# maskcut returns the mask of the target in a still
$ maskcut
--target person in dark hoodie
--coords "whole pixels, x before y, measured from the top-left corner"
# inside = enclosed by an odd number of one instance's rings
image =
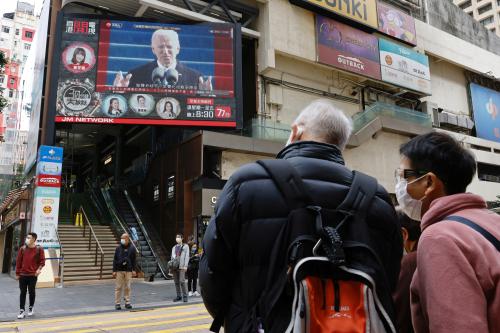
[[[113,263],[113,277],[116,278],[115,291],[115,310],[121,310],[121,299],[122,293],[124,293],[125,305],[125,309],[131,309],[132,305],[130,304],[131,284],[132,277],[136,277],[136,253],[137,251],[135,247],[131,242],[128,234],[125,233],[121,236],[120,245],[116,248]]]
[[[406,214],[399,210],[397,210],[398,219],[401,225],[401,230],[403,238],[404,253],[405,253],[401,262],[401,267],[398,284],[396,290],[393,294],[393,299],[395,304],[396,314],[396,322],[399,333],[414,333],[411,316],[410,299],[410,284],[417,266],[417,250],[418,240],[421,233],[420,226],[420,222],[409,218]]]

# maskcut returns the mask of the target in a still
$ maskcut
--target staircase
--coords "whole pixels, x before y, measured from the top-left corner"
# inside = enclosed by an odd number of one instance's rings
[[[86,231],[86,236],[83,238],[83,228],[72,225],[59,224],[58,231],[64,254],[64,282],[69,282],[99,280],[100,276],[100,262],[101,258],[99,249],[98,252],[97,265],[95,265],[95,249],[96,245],[93,238],[91,242],[91,251],[88,250],[89,239],[88,232],[91,232],[87,226]],[[109,226],[92,225],[92,226],[102,248],[104,253],[103,272],[102,279],[112,279],[112,264],[115,250],[119,242]]]
[[[117,209],[130,230],[135,227],[139,240],[138,249],[142,255],[139,260],[142,270],[146,276],[154,275],[159,278],[163,276],[162,275],[157,268],[158,263],[152,252],[150,247],[147,242],[136,218],[123,192],[114,191],[113,194]]]

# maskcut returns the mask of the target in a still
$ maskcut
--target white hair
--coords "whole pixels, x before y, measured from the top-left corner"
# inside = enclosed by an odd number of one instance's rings
[[[294,123],[305,132],[314,137],[327,143],[336,145],[342,150],[344,149],[348,142],[353,127],[351,118],[347,116],[341,111],[333,106],[328,100],[322,99],[311,102],[301,113],[300,113]]]
[[[177,32],[173,30],[161,29],[157,29],[152,35],[151,39],[151,43],[153,43],[153,40],[157,37],[163,37],[168,39],[178,47],[180,47],[179,37]]]

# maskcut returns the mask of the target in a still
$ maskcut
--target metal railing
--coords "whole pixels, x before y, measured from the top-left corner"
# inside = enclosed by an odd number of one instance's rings
[[[64,287],[64,252],[62,243],[61,243],[59,234],[57,228],[55,228],[55,231],[56,235],[60,250],[59,259],[59,274],[60,287]]]
[[[89,230],[90,230],[88,234],[89,238],[88,249],[90,252],[92,245],[92,238],[94,239],[95,243],[95,266],[97,266],[98,258],[98,250],[99,250],[101,258],[100,263],[100,270],[99,279],[102,279],[103,271],[104,256],[104,252],[97,237],[84,209],[81,205],[79,210],[82,215],[83,222],[83,236],[85,239],[86,235],[86,229],[88,224]]]
[[[132,234],[126,223],[124,224],[118,214],[115,208],[110,195],[108,192],[110,190],[109,186],[105,188],[101,188],[101,191],[112,220],[111,223],[119,233],[127,233],[130,237]],[[142,271],[144,271],[144,264],[142,258],[144,257],[142,252],[142,248],[139,243],[140,240],[134,241],[131,236],[132,244],[136,250],[139,256],[139,260],[136,261],[142,263],[139,265]]]
[[[164,270],[159,259],[159,258],[154,250],[153,244],[149,235],[137,210],[127,191],[128,190],[123,190],[128,203],[130,206],[138,223],[139,226],[150,249],[152,254],[156,261],[159,269],[164,277],[165,278],[167,278],[167,275]]]

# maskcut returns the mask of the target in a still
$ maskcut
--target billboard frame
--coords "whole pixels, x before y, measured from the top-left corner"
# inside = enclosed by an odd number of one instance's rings
[[[146,124],[134,123],[132,117],[130,123],[135,125],[154,126],[161,125],[169,127],[184,127],[188,126],[195,129],[217,128],[235,130],[243,130],[243,109],[242,54],[242,37],[241,24],[228,22],[219,22],[233,26],[233,62],[234,84],[235,90],[234,97],[236,109],[235,126],[225,126],[209,125],[216,121],[194,120],[192,121],[180,120],[178,124],[158,124],[155,119],[145,119]],[[55,46],[54,55],[51,65],[51,77],[56,79],[59,83],[60,67],[55,59],[60,60],[63,51],[60,46],[63,38],[63,31],[62,27],[65,19],[72,18],[92,19],[103,20],[107,18],[101,15],[70,13],[59,12],[57,17],[56,28],[56,32],[54,40]],[[49,106],[46,115],[50,121],[47,122],[47,126],[46,135],[44,143],[47,145],[54,145],[55,141],[55,135],[56,123],[68,123],[72,124],[81,123],[94,123],[91,120],[87,122],[55,122],[57,114],[56,110],[57,102],[57,87],[52,87],[49,97]],[[149,22],[163,24],[209,24],[213,22],[195,22],[183,20],[166,22],[154,19],[131,17],[118,15],[111,18],[114,20],[120,20],[132,22]],[[119,124],[110,124],[113,125],[121,125]],[[96,125],[100,122],[95,122]]]

